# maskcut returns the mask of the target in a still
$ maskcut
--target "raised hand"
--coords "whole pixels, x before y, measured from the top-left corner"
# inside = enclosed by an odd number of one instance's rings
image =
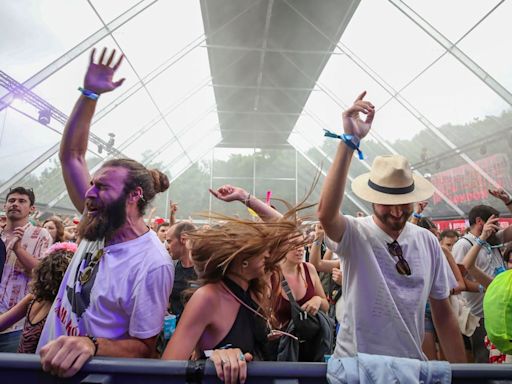
[[[324,231],[322,226],[320,223],[316,223],[318,224],[315,224],[315,239],[320,240],[322,240],[324,237]]]
[[[415,212],[418,214],[422,214],[426,207],[427,207],[428,203],[428,201],[421,201],[417,203],[416,202],[415,208]]]
[[[344,132],[347,134],[353,135],[360,139],[364,138],[369,132],[375,113],[375,108],[371,102],[363,100],[366,94],[364,90],[356,99],[353,105],[343,113],[343,120]],[[363,121],[360,117],[360,113],[366,114],[366,119]]]
[[[508,194],[504,189],[500,188],[501,189],[490,189],[488,190],[491,195],[503,201],[504,204],[509,205],[512,201],[512,197],[508,195]]]
[[[109,92],[121,86],[125,79],[123,78],[117,81],[113,81],[113,77],[120,65],[124,57],[123,53],[113,65],[116,52],[114,48],[108,58],[106,57],[107,49],[104,48],[97,63],[95,63],[95,55],[96,49],[93,49],[91,53],[89,66],[84,79],[84,88],[98,94]]]
[[[209,189],[210,193],[220,200],[227,202],[236,201],[244,201],[249,196],[248,192],[241,188],[229,185],[224,185],[216,190]]]
[[[484,224],[481,235],[479,236],[481,240],[485,241],[500,229],[500,227],[498,223],[499,219],[499,218],[495,217],[495,215],[491,215],[485,224]]]

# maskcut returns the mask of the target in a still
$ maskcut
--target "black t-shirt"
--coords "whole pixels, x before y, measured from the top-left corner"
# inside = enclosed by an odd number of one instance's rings
[[[197,279],[197,276],[195,272],[194,267],[184,268],[180,261],[178,261],[175,266],[175,271],[173,288],[171,293],[170,300],[170,312],[175,315],[179,317],[183,311],[184,307],[184,304],[182,296],[183,291],[184,291],[190,287],[189,282]]]

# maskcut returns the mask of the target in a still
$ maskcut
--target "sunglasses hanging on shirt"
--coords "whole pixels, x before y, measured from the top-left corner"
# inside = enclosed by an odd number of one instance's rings
[[[398,258],[396,265],[396,269],[399,274],[406,276],[410,276],[412,273],[409,265],[403,256],[403,252],[401,246],[396,240],[391,243],[387,243],[388,250],[391,255]]]

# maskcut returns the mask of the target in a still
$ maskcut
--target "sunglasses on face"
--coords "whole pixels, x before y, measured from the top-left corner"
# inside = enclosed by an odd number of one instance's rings
[[[387,243],[388,249],[391,255],[398,258],[398,260],[396,264],[396,269],[399,274],[406,276],[410,276],[411,274],[411,270],[407,262],[403,257],[403,254],[402,249],[399,243],[396,240],[391,243]]]

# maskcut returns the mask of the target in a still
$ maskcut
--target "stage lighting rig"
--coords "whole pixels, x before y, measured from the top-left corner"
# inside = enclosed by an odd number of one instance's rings
[[[0,70],[0,91],[3,89],[7,91],[6,95],[0,97],[0,111],[11,106],[16,110],[15,103],[21,103],[32,109],[26,113],[27,116],[45,126],[49,127],[50,122],[58,122],[63,127],[67,124],[68,116],[48,102],[4,72]],[[104,148],[108,150],[109,155],[121,158],[128,157],[114,147],[115,139],[115,134],[109,134],[110,138],[107,143],[91,132],[89,138],[90,141],[98,146],[98,152],[100,155]]]

